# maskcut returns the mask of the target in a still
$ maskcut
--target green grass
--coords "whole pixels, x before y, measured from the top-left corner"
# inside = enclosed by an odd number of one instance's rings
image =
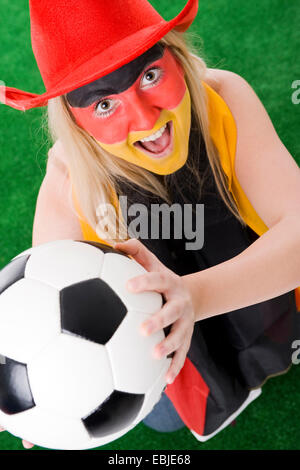
[[[199,50],[209,66],[233,71],[244,77],[252,86],[264,104],[281,139],[295,159],[300,164],[300,141],[299,136],[300,106],[292,103],[292,82],[300,79],[300,0],[207,0],[201,1],[197,19],[191,29]],[[114,442],[101,448],[114,450],[131,449],[300,449],[300,395],[299,391],[300,367],[295,366],[285,375],[269,380],[263,388],[263,394],[238,418],[236,426],[227,428],[214,438],[203,444],[199,443],[187,429],[171,433],[159,433],[146,428],[142,423],[126,435]],[[25,113],[0,105],[0,182],[0,267],[7,263],[11,258],[31,245],[32,225],[36,198],[44,173],[49,144],[40,123],[45,110],[35,109]],[[0,77],[7,85],[42,94],[44,88],[30,47],[28,4],[27,0],[10,1],[0,0]],[[153,0],[152,3],[166,19],[172,19],[185,4],[185,0]],[[0,449],[22,449],[21,441],[5,432],[0,435]]]

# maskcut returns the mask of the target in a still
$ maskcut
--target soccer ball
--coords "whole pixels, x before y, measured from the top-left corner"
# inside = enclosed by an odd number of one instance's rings
[[[59,449],[86,449],[104,445],[120,437],[136,426],[149,413],[160,398],[166,385],[165,376],[171,361],[170,357],[159,359],[153,358],[153,348],[166,336],[163,330],[146,337],[139,332],[140,324],[162,307],[162,296],[156,292],[130,293],[125,286],[127,280],[146,272],[141,265],[127,256],[107,246],[93,242],[59,240],[32,248],[15,257],[0,273],[0,424],[11,433],[43,447]]]

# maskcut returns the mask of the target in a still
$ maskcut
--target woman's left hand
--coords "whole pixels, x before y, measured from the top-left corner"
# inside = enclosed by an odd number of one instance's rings
[[[184,364],[187,353],[189,349],[193,332],[195,319],[195,315],[191,296],[181,277],[163,265],[155,255],[150,251],[137,239],[131,239],[124,242],[115,244],[114,248],[123,252],[129,255],[144,267],[148,272],[144,274],[130,279],[127,283],[127,287],[131,292],[156,291],[162,294],[166,302],[160,310],[152,315],[151,318],[142,323],[142,333],[146,335],[151,334],[172,324],[171,330],[167,337],[155,347],[154,353],[156,358],[161,358],[174,352],[173,358],[169,369],[166,375],[166,383],[172,383],[180,371]]]

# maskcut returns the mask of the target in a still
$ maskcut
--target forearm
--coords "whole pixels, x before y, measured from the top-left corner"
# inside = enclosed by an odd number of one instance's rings
[[[237,256],[223,263],[199,272],[184,276],[183,279],[189,290],[193,300],[196,321],[220,314],[228,312],[278,296],[300,286],[300,217],[290,216],[281,221],[270,229],[249,247]]]

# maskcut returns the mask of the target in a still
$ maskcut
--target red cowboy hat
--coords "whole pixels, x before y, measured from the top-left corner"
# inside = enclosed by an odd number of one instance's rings
[[[30,0],[31,33],[32,47],[47,92],[41,95],[35,94],[4,86],[0,87],[0,94],[4,103],[16,109],[25,110],[46,105],[49,99],[69,92],[103,76],[130,62],[149,49],[173,28],[182,32],[189,28],[197,13],[198,7],[198,0],[189,0],[183,10],[171,21],[165,21],[151,5],[147,0],[52,0],[48,2],[44,0]]]

